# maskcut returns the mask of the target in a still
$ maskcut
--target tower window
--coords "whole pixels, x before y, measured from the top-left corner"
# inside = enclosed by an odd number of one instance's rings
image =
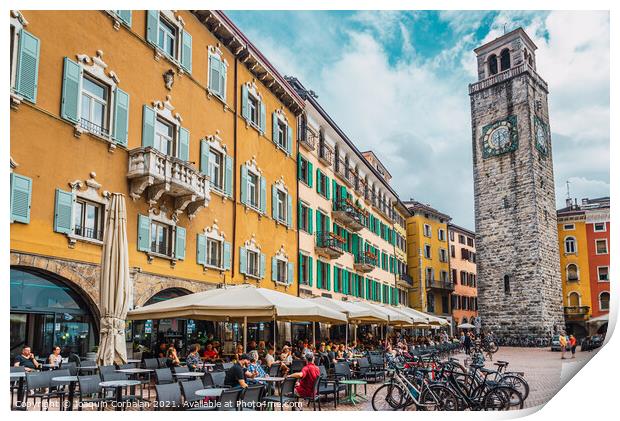
[[[577,248],[576,239],[573,237],[566,237],[565,242],[564,240],[565,246],[565,253],[569,254],[573,254],[576,253]]]
[[[500,55],[500,59],[501,71],[509,70],[510,66],[510,53],[508,49],[503,49]]]
[[[489,73],[490,75],[494,75],[498,73],[498,71],[497,56],[494,54],[490,56],[488,60],[489,66]]]
[[[504,280],[504,290],[505,294],[510,294],[510,275],[504,275],[503,282]]]

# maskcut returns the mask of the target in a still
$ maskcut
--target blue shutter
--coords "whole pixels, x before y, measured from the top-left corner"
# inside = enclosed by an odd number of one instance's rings
[[[179,144],[178,159],[185,161],[189,161],[189,152],[190,132],[186,129],[180,126],[179,131]]]
[[[277,113],[274,111],[272,114],[272,139],[275,144],[278,144],[278,120]]]
[[[143,105],[143,115],[142,138],[142,147],[154,147],[155,129],[156,115],[154,110],[146,105]]]
[[[287,127],[286,150],[288,155],[290,155],[292,154],[292,150],[293,136],[292,128],[289,124]]]
[[[129,109],[129,95],[119,88],[116,88],[115,99],[114,124],[114,130],[113,139],[120,144],[126,146],[128,141],[128,131]]]
[[[70,234],[72,230],[74,199],[74,194],[57,188],[56,191],[55,204],[54,231],[61,233]]]
[[[78,108],[81,85],[81,74],[82,72],[80,66],[75,62],[66,57],[64,58],[63,79],[62,92],[61,113],[61,117],[74,123],[78,123],[79,119],[78,114]]]
[[[260,176],[260,209],[261,213],[266,214],[266,181],[265,177]]]
[[[223,258],[224,270],[229,270],[231,269],[231,265],[232,247],[230,242],[224,242],[223,249]]]
[[[241,173],[240,194],[240,199],[242,204],[246,204],[247,202],[247,182],[248,184],[247,177],[248,177],[247,168],[244,164],[241,167]]]
[[[277,202],[277,189],[275,185],[272,185],[272,217],[277,220],[279,220],[280,215],[278,215]]]
[[[208,61],[208,87],[214,94],[219,94],[219,68],[220,70],[219,61],[219,57],[215,56],[216,55],[210,54]]]
[[[233,185],[233,157],[226,155],[225,158],[225,178],[224,183],[225,193],[228,197],[232,197]]]
[[[294,272],[293,263],[288,263],[288,271],[287,284],[292,284],[294,280]]]
[[[244,247],[240,247],[239,259],[240,265],[240,273],[245,274],[247,273],[247,251]]]
[[[271,267],[272,281],[277,281],[277,259],[274,257],[272,257]]]
[[[266,130],[266,112],[265,105],[261,100],[259,105],[260,111],[260,122],[259,120],[260,126],[260,130],[261,134],[265,134]]]
[[[30,219],[30,214],[32,190],[32,180],[27,177],[13,173],[10,173],[10,218],[11,222],[18,222],[28,224]]]
[[[176,229],[175,250],[175,257],[180,260],[185,260],[186,242],[186,229],[177,225]]]
[[[123,23],[129,27],[131,27],[132,15],[132,14],[131,10],[117,10],[116,13],[119,18]]]
[[[206,265],[206,236],[202,234],[197,234],[196,246],[197,258],[197,263],[199,264]]]
[[[220,67],[219,78],[220,76],[219,89],[220,87],[219,93],[220,97],[226,102],[226,82],[227,68],[226,63],[222,60],[220,60]]]
[[[192,37],[186,30],[182,30],[182,37],[181,60],[181,65],[184,69],[190,73],[192,72]]]
[[[313,258],[310,256],[308,256],[308,285],[311,287],[313,283],[313,274],[314,270],[313,263]]]
[[[308,223],[307,225],[309,234],[313,234],[313,212],[312,208],[308,207],[307,211]],[[299,214],[298,217],[299,219]]]
[[[246,119],[247,120],[249,120],[249,116],[248,97],[248,89],[246,84],[244,82],[241,87],[241,111],[242,117]]]
[[[201,140],[200,143],[200,157],[199,168],[200,172],[206,175],[208,175],[208,171],[209,153],[210,149],[208,144],[206,140]]]
[[[266,258],[264,253],[261,253],[260,256],[260,279],[264,279],[265,275]]]
[[[287,207],[287,225],[289,229],[292,228],[293,215],[292,214],[292,196],[289,194],[287,194],[287,202],[288,200]]]
[[[40,49],[40,40],[25,30],[21,30],[19,37],[19,43],[17,61],[18,59],[16,74],[16,83],[15,88],[16,92],[26,99],[34,103],[36,102],[38,82],[38,73]]]
[[[157,45],[158,32],[159,18],[159,10],[147,10],[147,41],[153,45]]]
[[[138,238],[137,245],[139,251],[150,251],[150,232],[151,222],[149,217],[142,215],[138,215]]]

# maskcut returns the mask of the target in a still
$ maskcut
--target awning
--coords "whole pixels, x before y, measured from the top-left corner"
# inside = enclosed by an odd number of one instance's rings
[[[388,322],[389,325],[400,326],[410,326],[414,324],[414,320],[410,317],[402,312],[396,311],[390,307],[378,305],[363,301],[354,301],[355,304],[358,305],[373,309],[387,316]]]
[[[603,323],[608,322],[609,318],[609,314],[606,314],[599,316],[588,320],[587,323]]]
[[[322,297],[317,297],[309,299],[335,311],[343,312],[347,317],[349,322],[354,323],[385,323],[389,321],[388,315],[384,313],[369,307],[361,306],[354,302],[338,300],[332,298]]]
[[[457,328],[462,329],[475,329],[475,326],[469,323],[463,323],[459,325],[458,324]]]
[[[128,320],[134,320],[184,318],[219,321],[240,320],[247,318],[249,322],[267,321],[275,319],[279,321],[289,321],[328,322],[334,324],[342,324],[347,322],[346,315],[311,301],[277,291],[244,284],[224,287],[182,296],[133,310],[128,313]]]

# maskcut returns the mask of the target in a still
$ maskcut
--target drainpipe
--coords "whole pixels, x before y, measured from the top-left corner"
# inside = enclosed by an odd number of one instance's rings
[[[235,258],[237,247],[236,223],[237,213],[237,194],[236,196],[237,186],[236,181],[237,177],[238,149],[238,79],[238,59],[235,54],[234,63],[234,99],[233,103],[234,109],[233,147],[234,151],[233,156],[233,174],[232,178],[233,186],[232,191],[233,195],[232,199],[233,209],[232,243],[231,258],[231,280],[234,280],[235,270]]]

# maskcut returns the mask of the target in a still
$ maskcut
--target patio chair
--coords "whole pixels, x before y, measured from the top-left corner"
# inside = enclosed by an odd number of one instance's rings
[[[280,365],[278,364],[272,364],[272,365],[269,369],[268,373],[270,377],[276,377],[280,376]]]
[[[81,360],[78,372],[82,375],[86,375],[95,374],[97,370],[97,366],[96,361],[92,360],[88,360],[84,359],[86,360]]]
[[[321,395],[319,392],[321,381],[321,377],[319,374],[315,380],[313,387],[313,393],[312,397],[303,397],[303,399],[307,400],[308,404],[312,403],[313,405],[313,410],[316,411],[317,405],[318,403],[318,410],[321,411]]]
[[[294,403],[298,401],[299,397],[295,394],[294,390],[296,383],[297,379],[289,377],[287,377],[283,382],[280,390],[280,394],[276,396],[267,396],[264,398],[265,402],[273,404],[278,403],[280,404],[280,408],[283,412],[285,404]]]
[[[223,387],[225,381],[226,373],[221,371],[220,372],[214,371],[215,372],[206,373],[204,377],[210,376],[213,386],[218,387]]]
[[[223,391],[220,397],[218,411],[238,411],[238,404],[241,391],[242,390],[234,388],[232,389],[228,389]]]
[[[304,360],[293,360],[290,369],[290,373],[300,372],[303,368],[305,365],[305,364]]]
[[[182,402],[180,385],[177,383],[170,383],[168,384],[158,384],[155,386],[156,390],[156,410],[169,409],[178,409],[182,407]]]
[[[78,376],[79,394],[78,411],[82,411],[83,405],[91,403],[96,404],[98,410],[102,410],[104,408],[101,404],[105,400],[103,396],[102,390],[99,384],[101,382],[99,375],[89,375],[85,376]]]
[[[99,366],[99,373],[102,377],[103,379],[103,374],[114,373],[116,372],[116,367],[113,365],[105,365],[103,366]]]
[[[61,369],[69,370],[69,374],[66,375],[77,376],[78,374],[78,367],[77,363],[73,362],[69,362],[65,363],[62,363],[60,366]],[[59,376],[57,373],[52,377],[57,377]]]
[[[26,372],[26,383],[25,406],[26,408],[35,407],[37,399],[38,398],[40,402],[40,409],[43,410],[43,402],[45,399],[47,403],[46,410],[49,410],[50,399],[58,396],[55,392],[51,390],[51,378],[50,374],[54,371],[46,371],[42,372]],[[32,406],[28,403],[31,398],[33,401]]]
[[[154,370],[158,368],[159,368],[158,360],[155,358],[149,358],[144,360],[144,365],[145,369],[150,369]]]
[[[11,402],[11,410],[15,408],[15,403],[14,403],[16,396],[16,392],[18,392],[20,388],[20,379],[10,380]],[[21,372],[25,372],[25,367],[21,366],[16,367],[12,366],[10,368],[10,372],[13,373]]]
[[[264,392],[264,385],[255,385],[253,386],[248,386],[243,392],[241,400],[241,404],[240,411],[256,411],[261,409],[261,405]]]
[[[134,363],[126,363],[128,364],[123,364],[118,367],[118,369],[131,369],[136,368],[136,367]]]
[[[180,383],[180,384],[184,400],[184,404],[187,409],[195,411],[202,410],[213,410],[217,408],[215,406],[211,406],[203,405],[204,398],[200,396],[196,395],[195,391],[204,389],[203,381],[199,380],[190,380]]]
[[[164,357],[161,357],[157,358],[159,368],[164,368],[169,367],[168,362],[168,358]]]
[[[226,371],[233,367],[234,363],[230,362],[224,362],[226,363],[222,363],[223,370]]]
[[[52,371],[49,375],[50,379],[50,393],[55,393],[59,398],[61,411],[64,407],[64,399],[67,394],[69,390],[70,382],[64,382],[52,381],[52,378],[57,377],[75,375],[70,372],[70,370],[65,368]]]
[[[156,384],[159,385],[174,383],[174,379],[172,375],[172,372],[170,368],[160,368],[155,370],[155,374]]]
[[[339,383],[338,379],[334,377],[330,378],[325,367],[326,366],[319,366],[320,372],[320,376],[321,380],[319,384],[318,392],[320,396],[326,398],[331,395],[333,397],[334,407],[335,409],[339,400],[339,393],[343,390],[346,394],[346,386]]]

